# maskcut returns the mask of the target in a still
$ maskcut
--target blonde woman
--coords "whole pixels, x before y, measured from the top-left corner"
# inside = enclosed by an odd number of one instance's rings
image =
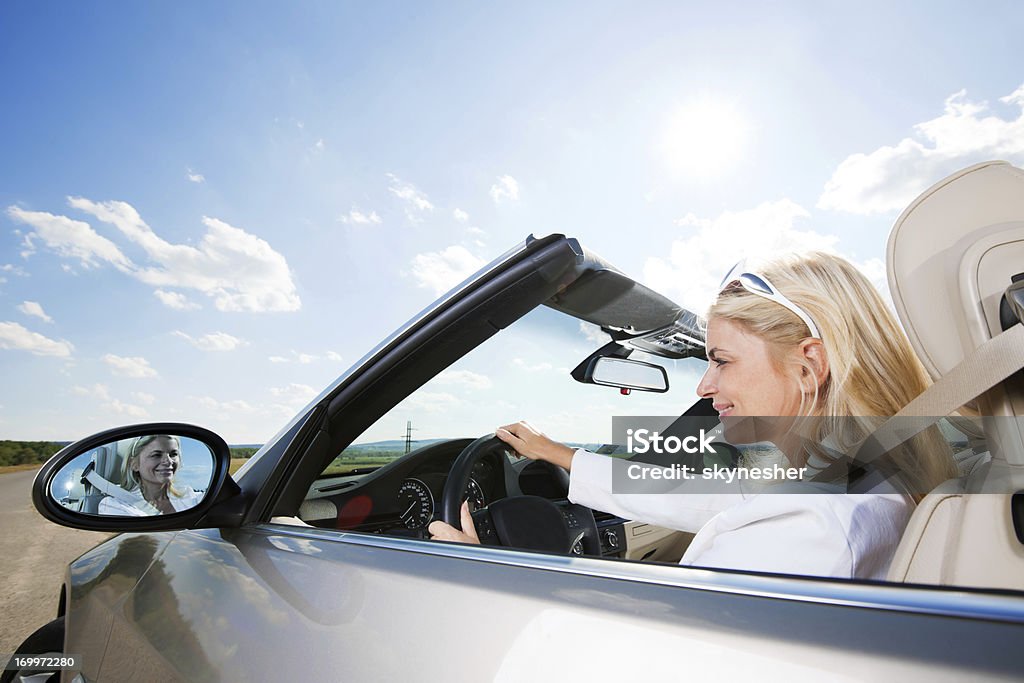
[[[806,467],[802,481],[787,482],[773,489],[746,484],[740,479],[725,483],[684,482],[680,490],[693,492],[685,495],[612,493],[613,469],[625,463],[553,441],[523,421],[499,428],[495,434],[524,457],[552,462],[570,471],[569,500],[626,518],[696,533],[680,564],[795,574],[852,578],[883,579],[917,499],[936,485],[958,475],[949,448],[934,427],[886,456],[884,473],[866,493],[848,493],[847,468],[835,476],[834,459],[862,441],[883,418],[895,414],[930,384],[927,375],[893,316],[869,281],[850,263],[830,254],[814,253],[776,259],[754,268],[739,267],[729,274],[707,315],[706,345],[709,364],[696,393],[711,400],[724,425],[726,438],[737,442],[770,441],[784,454],[793,468]],[[462,525],[466,534],[438,521],[429,527],[436,539],[478,543],[467,510]]]
[[[202,500],[204,493],[193,490],[190,486],[173,482],[181,464],[181,450],[179,437],[168,435],[148,435],[132,440],[123,463],[120,484],[125,493],[116,497],[109,496],[101,500],[97,510],[102,515],[142,516],[172,513],[192,508]]]

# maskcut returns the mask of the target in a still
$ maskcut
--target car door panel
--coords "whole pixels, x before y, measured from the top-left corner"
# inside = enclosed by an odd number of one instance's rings
[[[533,678],[576,680],[625,676],[753,676],[773,678],[855,678],[904,676],[940,680],[1018,675],[1018,663],[1006,644],[1024,640],[1024,627],[1019,622],[830,603],[822,599],[790,599],[736,590],[744,576],[696,569],[573,558],[266,524],[240,530],[182,532],[141,580],[119,616],[100,680],[130,680],[131,660],[159,660],[150,680],[283,680],[297,675],[306,680],[521,680]],[[908,589],[869,585],[883,605],[886,591]],[[672,584],[672,577],[704,584],[711,590]],[[775,585],[805,584],[806,579],[772,579]]]

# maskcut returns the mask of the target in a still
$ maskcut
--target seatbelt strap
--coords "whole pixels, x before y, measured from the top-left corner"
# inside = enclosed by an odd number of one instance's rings
[[[129,505],[134,505],[138,502],[138,498],[130,495],[126,490],[104,478],[94,470],[91,469],[82,477],[91,484],[91,485],[105,494]]]
[[[867,464],[923,431],[946,416],[990,389],[1024,367],[1024,324],[1018,323],[1000,334],[988,340],[966,356],[961,362],[884,423],[862,442],[851,459],[858,465]],[[826,477],[837,475],[845,464],[837,461],[820,474]]]

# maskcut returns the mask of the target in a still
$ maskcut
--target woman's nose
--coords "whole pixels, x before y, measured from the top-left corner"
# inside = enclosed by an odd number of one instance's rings
[[[707,398],[715,393],[716,389],[716,385],[711,376],[712,374],[712,368],[709,364],[696,388],[696,392],[700,398]]]

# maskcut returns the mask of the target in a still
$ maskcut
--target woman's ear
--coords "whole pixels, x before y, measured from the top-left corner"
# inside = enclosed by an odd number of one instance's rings
[[[815,384],[819,389],[828,380],[830,372],[828,358],[821,340],[815,339],[806,339],[799,344],[799,352],[805,362],[805,371],[808,367],[813,371]]]

